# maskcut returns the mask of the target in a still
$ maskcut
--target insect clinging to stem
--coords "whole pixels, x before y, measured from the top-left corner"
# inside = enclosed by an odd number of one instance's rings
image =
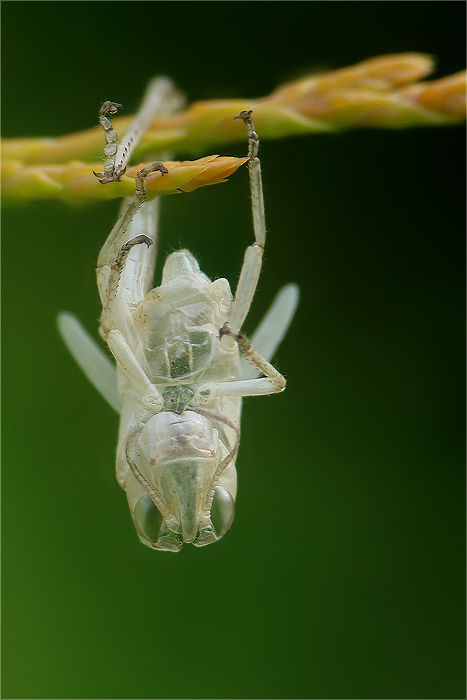
[[[65,312],[59,315],[59,329],[69,349],[95,387],[121,415],[116,462],[117,479],[126,492],[133,521],[141,541],[154,549],[177,552],[185,542],[200,547],[220,540],[233,522],[237,486],[235,463],[240,440],[239,420],[242,397],[264,395],[283,391],[286,381],[269,361],[287,331],[298,301],[298,288],[292,284],[282,288],[250,342],[241,330],[252,300],[260,273],[266,233],[257,136],[249,109],[234,117],[246,125],[249,145],[248,162],[255,241],[247,248],[235,296],[225,278],[212,281],[201,271],[195,258],[187,249],[170,253],[163,268],[161,285],[151,288],[156,254],[158,198],[146,202],[146,177],[156,171],[163,178],[168,169],[159,161],[140,169],[136,177],[136,193],[123,202],[120,215],[98,256],[97,277],[102,306],[99,330],[116,361],[116,369],[74,316]],[[106,101],[98,113],[106,138],[104,172],[95,173],[102,183],[119,181],[136,144],[156,111],[167,110],[174,93],[169,80],[161,78],[152,81],[140,110],[120,145],[107,113],[114,114],[121,105]]]

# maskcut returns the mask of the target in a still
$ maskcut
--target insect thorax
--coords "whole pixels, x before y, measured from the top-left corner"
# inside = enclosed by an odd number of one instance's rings
[[[162,395],[164,399],[164,406],[163,410],[177,413],[181,413],[192,404],[193,397],[195,393],[191,387],[184,385],[179,385],[175,386],[166,386],[162,391]]]
[[[164,268],[162,284],[147,295],[142,304],[136,319],[141,339],[140,351],[144,356],[151,381],[159,385],[176,385],[179,389],[166,393],[169,410],[182,410],[189,402],[189,386],[199,382],[233,377],[237,374],[238,352],[219,343],[219,330],[227,318],[233,298],[227,280],[221,278],[212,283],[199,269],[198,263],[188,251],[180,251],[170,255]],[[184,407],[180,408],[170,408],[170,404]]]

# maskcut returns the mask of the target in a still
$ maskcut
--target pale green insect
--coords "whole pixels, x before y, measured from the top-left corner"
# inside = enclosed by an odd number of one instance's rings
[[[166,170],[161,163],[154,163],[140,171],[136,178],[136,194],[123,203],[121,213],[98,258],[97,281],[103,306],[99,330],[116,360],[116,369],[72,314],[62,313],[59,317],[59,329],[68,347],[92,383],[120,414],[116,469],[118,481],[125,490],[137,533],[143,543],[157,550],[180,551],[183,542],[201,546],[220,540],[233,522],[237,486],[235,462],[240,440],[239,420],[242,397],[281,392],[285,387],[285,379],[269,362],[287,330],[298,303],[298,288],[291,284],[282,289],[250,342],[240,331],[254,294],[260,272],[266,233],[257,137],[249,111],[239,115],[249,129],[249,169],[255,241],[246,251],[240,277],[234,296],[226,279],[209,280],[189,250],[174,251],[165,262],[160,286],[151,288],[155,261],[159,199],[145,203],[145,176],[150,172]],[[96,174],[103,183],[119,180],[133,149],[154,113],[170,103],[173,87],[165,78],[152,82],[146,98],[127,135],[119,145],[107,113],[114,113],[119,105],[105,102],[99,114],[106,136],[104,172]]]

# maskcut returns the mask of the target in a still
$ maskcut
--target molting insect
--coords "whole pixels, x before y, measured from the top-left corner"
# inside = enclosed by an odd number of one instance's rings
[[[156,252],[158,198],[146,202],[145,181],[149,173],[158,172],[162,178],[167,171],[163,163],[155,162],[138,171],[135,195],[124,201],[119,217],[98,257],[97,277],[102,306],[100,331],[116,361],[116,370],[75,317],[65,312],[59,315],[59,327],[66,344],[92,383],[120,414],[116,467],[118,483],[125,489],[136,530],[143,543],[157,550],[179,551],[184,542],[202,546],[218,541],[232,525],[237,487],[235,462],[240,440],[239,420],[242,397],[276,393],[285,389],[285,379],[269,362],[291,322],[299,298],[296,285],[284,286],[250,342],[241,330],[255,291],[260,272],[266,233],[257,137],[249,110],[236,117],[247,126],[249,145],[248,161],[255,241],[247,248],[235,296],[226,279],[209,280],[188,249],[171,253],[166,260],[160,286],[151,288]],[[120,104],[104,102],[99,115],[106,141],[104,171],[95,174],[103,183],[119,181],[133,149],[156,110],[166,109],[172,94],[170,81],[161,78],[152,83],[138,115],[120,145],[107,114],[115,113]]]

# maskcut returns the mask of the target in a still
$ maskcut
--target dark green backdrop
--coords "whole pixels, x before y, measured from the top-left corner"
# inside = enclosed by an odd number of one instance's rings
[[[118,418],[82,376],[58,338],[54,318],[62,308],[75,312],[90,330],[96,330],[99,308],[93,272],[97,254],[115,218],[117,202],[77,210],[50,201],[3,213],[3,698],[464,698],[464,226],[463,127],[394,132],[358,131],[336,136],[318,135],[262,144],[268,231],[264,270],[246,330],[251,333],[278,288],[289,280],[299,283],[303,298],[295,322],[275,360],[290,382],[285,395],[245,400],[236,522],[221,543],[201,550],[188,546],[177,556],[144,549],[135,536],[124,495],[113,476]],[[464,2],[3,2],[2,120],[4,136],[57,135],[92,126],[103,99],[121,100],[128,114],[136,108],[148,79],[155,74],[170,74],[191,99],[266,95],[277,83],[316,68],[345,66],[381,53],[422,50],[440,58],[437,78],[464,68]],[[164,200],[161,256],[180,245],[193,250],[207,274],[236,280],[245,246],[252,240],[246,170],[242,169],[224,185]],[[235,143],[221,152],[241,156],[246,147]]]

